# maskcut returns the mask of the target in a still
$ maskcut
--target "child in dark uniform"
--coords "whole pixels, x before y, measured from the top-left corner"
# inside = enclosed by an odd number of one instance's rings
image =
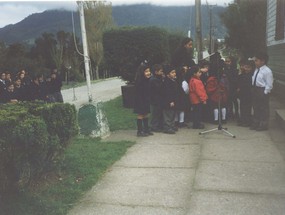
[[[148,122],[148,115],[150,112],[150,89],[149,80],[151,76],[151,74],[149,66],[144,63],[140,65],[136,74],[135,85],[135,96],[134,107],[134,111],[137,115],[137,136],[140,137],[151,135],[153,135],[154,134],[150,132]]]
[[[151,119],[151,130],[154,132],[162,132],[163,126],[163,118],[162,107],[163,87],[163,77],[164,77],[162,65],[158,64],[154,64],[152,68],[152,76],[150,79],[150,89]]]
[[[251,125],[251,120],[252,100],[251,92],[252,84],[252,77],[255,66],[253,61],[246,60],[242,60],[240,63],[241,73],[238,78],[238,87],[237,89],[238,95],[240,102],[240,119],[238,123],[239,126],[243,126],[246,127]]]
[[[164,85],[163,108],[164,128],[164,133],[170,134],[174,134],[177,129],[175,126],[175,119],[176,109],[178,94],[178,85],[176,81],[176,72],[173,66],[166,66],[166,68],[164,69],[166,77],[165,76]]]

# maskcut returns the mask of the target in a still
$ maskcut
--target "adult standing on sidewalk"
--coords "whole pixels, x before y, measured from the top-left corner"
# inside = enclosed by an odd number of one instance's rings
[[[254,114],[253,117],[253,122],[250,128],[250,129],[260,131],[268,130],[269,118],[269,96],[271,91],[273,87],[273,75],[271,69],[266,65],[268,61],[268,55],[265,53],[258,53],[255,56],[254,62],[255,61],[256,68],[252,77],[252,97]]]

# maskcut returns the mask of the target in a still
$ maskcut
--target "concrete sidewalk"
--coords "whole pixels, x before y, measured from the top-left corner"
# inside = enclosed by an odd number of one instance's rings
[[[128,140],[137,141],[135,145],[128,150],[126,154],[109,169],[102,178],[69,213],[69,215],[180,215],[269,215],[285,215],[285,135],[276,122],[274,110],[283,107],[273,98],[271,104],[271,122],[269,131],[259,132],[236,126],[236,123],[230,122],[224,126],[237,137],[233,139],[221,130],[199,135],[200,130],[196,130],[184,128],[179,130],[175,135],[156,133],[152,136],[136,138],[136,131],[117,131],[104,141]],[[217,127],[214,125],[206,124],[206,130]]]

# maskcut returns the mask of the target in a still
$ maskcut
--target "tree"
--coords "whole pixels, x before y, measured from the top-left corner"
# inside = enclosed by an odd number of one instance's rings
[[[225,12],[221,14],[221,18],[228,31],[228,35],[225,39],[225,42],[228,47],[238,49],[243,56],[246,57],[252,56],[258,51],[266,51],[266,8],[267,0],[235,0],[235,2],[229,5]]]
[[[112,8],[111,3],[107,3],[102,1],[85,1],[84,4],[85,22],[87,35],[89,54],[92,62],[94,62],[96,66],[95,73],[96,79],[99,79],[99,67],[103,60],[104,55],[102,41],[103,33],[114,26],[112,15]]]
[[[52,56],[52,51],[55,47],[57,43],[57,42],[52,33],[45,33],[47,32],[43,33],[41,37],[36,39],[35,41],[35,45],[31,50],[31,57],[39,61],[43,65],[48,68],[50,68],[54,67],[54,63],[51,54]]]
[[[135,79],[135,73],[137,70],[137,68],[142,62],[147,61],[150,66],[157,64],[162,64],[169,61],[169,35],[167,31],[163,29],[155,27],[124,27],[122,28],[113,29],[104,33],[103,41],[104,49],[104,55],[106,63],[111,71],[117,72],[117,75],[121,76],[121,78],[129,83],[133,83]]]

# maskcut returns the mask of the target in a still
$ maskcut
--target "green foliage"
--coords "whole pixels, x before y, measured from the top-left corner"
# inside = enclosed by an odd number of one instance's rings
[[[76,110],[74,105],[68,104],[54,103],[49,104],[36,106],[32,106],[29,108],[29,112],[33,113],[35,115],[42,117],[47,125],[48,131],[51,136],[56,136],[59,138],[61,146],[65,147],[70,143],[71,137],[75,136],[78,132],[77,119],[77,115]]]
[[[132,109],[123,108],[122,100],[122,96],[119,96],[119,97],[104,103],[104,110],[106,111],[106,115],[108,120],[110,131],[121,130],[125,130],[132,129],[136,128],[136,115],[134,114]]]
[[[47,127],[42,118],[31,116],[18,123],[12,132],[13,142],[13,152],[14,156],[13,159],[14,167],[18,174],[18,183],[20,187],[27,184],[31,178],[35,178],[45,169],[46,157],[48,150],[48,143],[49,139],[48,136]]]
[[[75,202],[79,200],[85,192],[93,186],[110,166],[124,155],[127,149],[132,146],[135,142],[124,141],[112,142],[103,142],[98,139],[88,138],[76,138],[68,148],[64,152],[64,162],[62,162],[61,175],[56,175],[52,174],[47,176],[45,180],[38,180],[33,189],[23,189],[16,194],[10,193],[1,199],[3,204],[1,210],[4,214],[15,214],[28,215],[32,214],[55,215],[65,215]],[[104,103],[104,109],[110,123],[111,130],[126,129],[134,129],[135,116],[130,109],[126,109],[122,107],[122,96]],[[34,110],[40,107],[36,104],[24,104],[27,109]],[[10,107],[15,111],[22,108],[12,106]],[[38,117],[33,117],[33,121],[37,121]],[[0,171],[3,166],[0,165]],[[27,126],[31,129],[33,127]]]
[[[124,28],[116,29],[104,32],[103,39],[104,54],[106,63],[112,71],[117,71],[123,80],[130,82],[134,82],[135,77],[135,73],[140,63],[147,60],[151,66],[156,63],[161,63],[166,62],[169,58],[168,34],[165,30],[155,27],[128,27]]]
[[[266,9],[267,1],[265,0],[255,1],[241,0],[234,3],[230,4],[224,13],[222,13],[221,17],[224,24],[228,30],[228,37],[226,37],[226,43],[229,47],[238,49],[244,57],[251,57],[258,51],[266,51]]]
[[[114,26],[112,15],[112,6],[110,2],[96,1],[84,1],[83,3],[85,10],[84,9],[85,17],[85,23],[87,35],[88,45],[88,49],[90,57],[92,61],[91,67],[94,63],[95,67],[93,70],[95,73],[96,79],[99,79],[99,73],[98,69],[101,64],[103,60],[103,47],[102,42],[103,32],[107,29],[109,29]]]
[[[54,177],[47,186],[43,186],[35,192],[28,190],[24,190],[16,195],[9,195],[4,199],[3,208],[0,210],[5,214],[14,214],[29,215],[33,214],[54,215],[65,215],[74,204],[77,201],[81,198],[85,191],[89,190],[100,178],[108,168],[124,154],[128,148],[134,144],[134,142],[125,141],[115,142],[102,142],[97,139],[86,138],[84,139],[79,138],[74,140],[72,145],[65,151],[65,165],[61,176]]]
[[[64,150],[71,141],[73,137],[77,135],[78,129],[75,106],[66,104],[22,103],[18,104],[9,104],[1,105],[0,118],[0,124],[1,128],[0,133],[0,191],[5,191],[12,188],[23,188],[31,181],[41,176],[44,172],[57,169],[63,157]]]

